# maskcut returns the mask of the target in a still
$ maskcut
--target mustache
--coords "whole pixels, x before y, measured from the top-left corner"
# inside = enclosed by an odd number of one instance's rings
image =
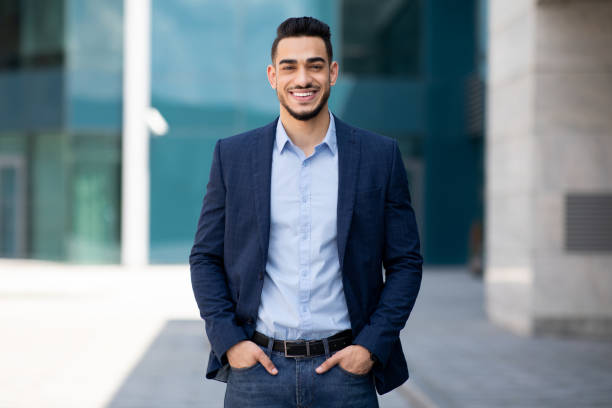
[[[299,89],[318,89],[316,90],[320,89],[312,84],[308,84],[304,86],[296,86],[289,89],[289,91]]]

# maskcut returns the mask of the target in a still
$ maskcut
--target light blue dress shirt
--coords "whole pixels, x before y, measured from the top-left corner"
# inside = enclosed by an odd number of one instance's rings
[[[269,249],[256,330],[276,339],[292,340],[301,339],[320,339],[351,328],[344,292],[338,256],[337,237],[338,157],[334,119],[330,112],[330,123],[324,140],[316,146],[312,155],[307,158],[301,149],[292,143],[279,118],[273,150],[271,181],[271,216]]]

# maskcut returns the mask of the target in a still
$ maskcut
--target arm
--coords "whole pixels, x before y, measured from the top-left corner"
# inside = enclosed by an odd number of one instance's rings
[[[231,297],[227,283],[223,260],[225,225],[225,203],[226,191],[222,171],[220,150],[222,141],[218,141],[215,147],[208,185],[196,231],[195,241],[189,256],[192,286],[201,317],[205,320],[207,333],[213,352],[223,365],[226,361],[226,351],[240,341],[248,339],[246,333],[237,323],[235,313],[235,304]]]
[[[399,149],[396,142],[394,142],[391,172],[387,187],[384,217],[384,240],[383,265],[385,269],[386,279],[377,307],[368,322],[356,337],[354,343],[362,346],[371,351],[379,362],[385,367],[392,345],[398,338],[400,330],[404,327],[416,300],[420,287],[422,272],[422,258],[420,254],[420,245],[414,212],[411,205],[406,174]]]

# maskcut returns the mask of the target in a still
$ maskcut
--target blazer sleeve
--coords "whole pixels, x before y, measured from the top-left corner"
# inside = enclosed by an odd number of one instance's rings
[[[422,276],[422,258],[420,254],[420,244],[415,216],[411,203],[406,174],[400,152],[396,141],[394,143],[391,169],[387,187],[384,214],[384,240],[383,265],[385,269],[386,279],[376,309],[370,317],[368,322],[355,338],[354,344],[362,345],[375,355],[376,359],[385,367],[394,342],[399,341],[399,332],[404,327],[416,300],[420,287]]]
[[[221,140],[215,146],[209,181],[204,199],[193,246],[189,257],[192,287],[201,316],[205,322],[206,331],[214,353],[221,363],[225,365],[226,359],[225,354],[227,350],[237,343],[248,338],[242,327],[238,325],[235,313],[235,303],[231,296],[227,283],[223,257],[224,251],[226,189],[224,184],[221,161]]]

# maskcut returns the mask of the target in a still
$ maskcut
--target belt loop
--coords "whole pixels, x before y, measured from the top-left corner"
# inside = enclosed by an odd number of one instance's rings
[[[329,359],[330,355],[328,339],[327,338],[323,338],[322,340],[325,352],[326,358],[327,359]]]
[[[276,331],[274,330],[272,334],[272,336],[268,337],[268,342],[266,354],[271,360],[271,356],[275,339],[276,337]]]
[[[274,339],[273,337],[269,337],[268,339],[267,352],[266,351],[267,356],[271,359],[271,354],[273,349]]]

